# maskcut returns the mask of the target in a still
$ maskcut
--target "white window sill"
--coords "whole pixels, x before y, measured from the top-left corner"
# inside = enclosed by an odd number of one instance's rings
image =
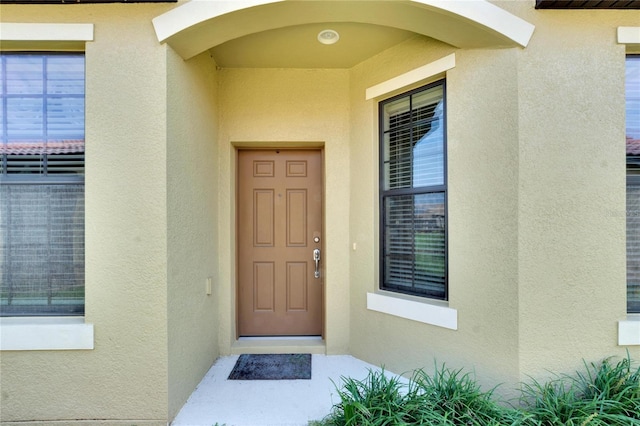
[[[618,346],[625,346],[640,345],[640,315],[628,315],[627,320],[618,322]]]
[[[89,350],[94,349],[94,335],[93,324],[85,324],[83,317],[9,317],[0,319],[0,351],[60,350]]]
[[[419,300],[415,298],[394,293],[380,291],[375,293],[367,293],[367,309],[423,323],[437,326],[453,330],[457,330],[457,310],[449,307],[444,303],[441,304],[436,301],[426,300]]]

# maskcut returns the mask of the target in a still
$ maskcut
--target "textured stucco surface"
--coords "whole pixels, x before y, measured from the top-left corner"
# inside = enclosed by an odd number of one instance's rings
[[[168,121],[167,140],[167,204],[168,248],[167,258],[168,278],[167,289],[168,353],[169,419],[174,417],[218,355],[218,328],[219,282],[217,274],[217,214],[218,161],[217,156],[216,65],[206,53],[185,62],[167,46],[168,79],[167,84],[168,95],[167,100]],[[212,277],[212,295],[206,295],[206,277]]]
[[[358,249],[351,254],[352,312],[351,351],[353,355],[398,372],[421,368],[432,369],[435,361],[472,368],[481,380],[514,381],[517,377],[517,263],[516,253],[517,169],[517,141],[516,54],[510,50],[462,51],[430,39],[416,38],[369,60],[352,69],[351,95],[353,120],[352,135],[352,187],[351,218],[352,238]],[[366,310],[366,293],[376,291],[378,278],[378,196],[375,184],[378,174],[378,153],[376,116],[377,101],[364,102],[365,89],[380,82],[439,59],[455,51],[457,66],[447,73],[447,95],[449,238],[449,271],[450,307],[458,310],[458,331],[450,330]],[[500,352],[500,358],[491,355]]]
[[[95,41],[86,44],[86,322],[94,324],[95,350],[86,351],[2,352],[0,361],[1,379],[1,420],[68,420],[96,419],[138,421],[160,424],[167,421],[167,298],[166,231],[166,49],[157,43],[149,20],[166,9],[168,5],[110,5],[13,7],[3,4],[0,11],[3,22],[89,22],[95,24]]]
[[[351,69],[352,125],[351,158],[352,162],[351,235],[359,250],[351,253],[351,354],[375,364],[383,364],[395,372],[433,366],[434,360],[475,372],[481,383],[491,386],[505,382],[499,391],[509,394],[519,381],[546,376],[549,370],[568,373],[581,367],[583,358],[592,362],[607,356],[639,356],[638,347],[617,347],[617,321],[625,319],[624,61],[625,49],[614,40],[617,26],[638,25],[640,13],[582,11],[572,16],[561,11],[536,11],[527,2],[507,2],[499,4],[538,26],[530,45],[525,49],[483,50],[456,50],[456,67],[447,73],[449,278],[450,306],[458,310],[458,331],[446,330],[366,310],[365,293],[377,289],[378,251],[368,249],[377,245],[377,195],[370,185],[377,182],[377,157],[375,105],[363,106],[357,102],[364,88],[450,53],[440,45],[420,47],[405,43]]]
[[[519,109],[519,250],[520,358],[522,375],[545,375],[545,369],[564,371],[579,368],[578,359],[593,361],[606,356],[626,356],[626,349],[637,360],[640,356],[640,347],[617,347],[617,321],[626,319],[625,176],[625,131],[624,90],[625,46],[615,43],[617,26],[637,26],[640,22],[640,11],[608,11],[606,15],[588,11],[578,11],[568,19],[559,11],[537,13],[529,8],[519,7],[517,12],[540,28],[528,48],[518,53]]]
[[[609,355],[640,357],[640,347],[617,347],[617,322],[625,319],[624,46],[616,44],[616,27],[640,25],[639,11],[535,11],[532,2],[509,1],[496,4],[538,26],[528,48],[463,50],[419,35],[348,70],[302,69],[217,69],[206,52],[186,62],[155,38],[150,20],[176,4],[37,6],[0,5],[2,22],[94,22],[95,41],[87,43],[86,321],[96,327],[94,351],[1,352],[0,357],[0,421],[81,420],[77,424],[167,424],[217,356],[228,354],[235,339],[235,201],[236,147],[297,146],[323,147],[324,161],[325,334],[327,354],[349,354],[397,372],[433,367],[435,361],[473,371],[486,386],[504,383],[500,391],[508,394],[518,381],[579,368],[584,357],[588,362]],[[449,306],[458,311],[458,330],[454,331],[366,310],[366,294],[378,288],[378,145],[376,100],[365,101],[365,89],[455,52],[457,65],[447,73],[449,245]],[[213,277],[213,295],[205,296],[205,279]]]
[[[219,140],[220,177],[219,184],[219,231],[221,320],[220,327],[220,351],[227,355],[235,335],[235,146],[281,146],[293,143],[299,146],[324,146],[324,212],[325,218],[323,263],[326,273],[324,282],[326,314],[324,327],[328,354],[347,354],[349,341],[349,109],[348,95],[349,75],[347,70],[244,69],[224,69],[219,74],[220,129]]]

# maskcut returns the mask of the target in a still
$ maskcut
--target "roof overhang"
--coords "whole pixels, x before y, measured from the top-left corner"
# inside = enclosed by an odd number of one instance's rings
[[[460,48],[479,48],[526,47],[534,31],[533,25],[485,0],[393,0],[389,1],[333,0],[308,1],[290,0],[229,0],[225,1],[191,0],[153,19],[153,24],[159,41],[168,43],[179,55],[186,59],[231,40],[255,33],[291,26],[325,22],[350,22],[385,26],[409,31],[441,41]]]

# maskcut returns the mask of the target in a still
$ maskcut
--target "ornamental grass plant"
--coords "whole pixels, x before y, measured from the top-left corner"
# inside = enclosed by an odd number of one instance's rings
[[[417,369],[408,381],[381,371],[371,371],[363,381],[342,377],[342,386],[336,389],[340,400],[325,419],[310,424],[317,426],[439,425],[492,426],[503,425],[526,426],[598,426],[603,425],[640,426],[640,368],[634,368],[631,358],[627,357],[616,363],[610,358],[597,363],[584,364],[584,370],[571,375],[557,375],[550,381],[543,383],[533,380],[521,386],[521,395],[512,406],[494,395],[494,389],[484,392],[471,374],[437,365],[432,374]]]
[[[640,367],[634,370],[630,357],[628,357],[614,364],[610,358],[597,363],[585,364],[585,372],[578,372],[573,376],[563,375],[542,384],[534,380],[522,387],[521,406],[529,415],[524,422],[525,426],[550,425],[589,426],[606,425],[640,425]]]

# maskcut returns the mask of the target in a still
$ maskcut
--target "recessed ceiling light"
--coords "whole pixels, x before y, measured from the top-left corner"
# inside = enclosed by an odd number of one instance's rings
[[[336,43],[339,39],[340,38],[339,33],[335,31],[330,29],[326,29],[319,32],[317,38],[320,43],[328,45]]]

